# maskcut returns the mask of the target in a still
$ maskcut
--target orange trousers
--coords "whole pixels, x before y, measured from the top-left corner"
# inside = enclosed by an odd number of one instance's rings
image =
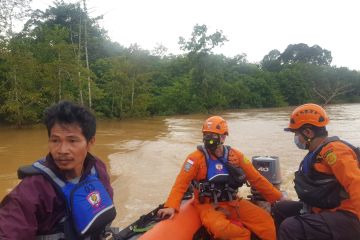
[[[261,240],[276,240],[276,232],[274,222],[270,214],[265,210],[259,207],[247,200],[240,199],[229,202],[221,202],[216,206],[210,203],[201,204],[197,203],[195,205],[199,212],[202,223],[207,229],[207,230],[213,234],[215,238],[225,240],[250,240],[251,232],[255,233]]]

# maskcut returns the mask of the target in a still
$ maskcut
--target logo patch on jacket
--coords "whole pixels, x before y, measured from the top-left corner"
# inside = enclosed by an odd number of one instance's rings
[[[88,202],[95,208],[99,207],[100,203],[101,203],[101,199],[100,194],[98,191],[93,191],[95,192],[91,192],[87,197]]]
[[[335,153],[331,151],[328,151],[326,154],[325,158],[328,164],[331,166],[335,164],[337,160],[337,157]]]
[[[192,166],[194,162],[190,159],[187,159],[187,160],[184,166],[184,171],[187,172],[189,171]]]
[[[243,160],[245,164],[250,164],[251,163],[249,159],[245,156],[244,156]]]
[[[223,169],[223,165],[221,164],[217,164],[216,163],[215,168],[220,171]]]

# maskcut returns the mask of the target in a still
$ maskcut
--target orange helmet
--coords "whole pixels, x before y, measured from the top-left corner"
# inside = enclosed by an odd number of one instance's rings
[[[326,126],[329,122],[329,118],[325,110],[320,106],[316,104],[308,103],[310,104],[305,104],[298,107],[293,111],[290,117],[290,122],[288,128],[283,129],[286,131],[293,131],[300,128],[301,127],[305,124],[308,124],[313,125],[318,127],[322,127]]]
[[[202,132],[209,132],[218,134],[223,135],[228,135],[228,128],[227,123],[222,117],[218,116],[213,116],[205,120],[205,121],[202,128]]]

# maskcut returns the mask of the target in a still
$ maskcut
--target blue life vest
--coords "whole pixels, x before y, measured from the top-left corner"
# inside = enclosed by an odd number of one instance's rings
[[[207,175],[206,177],[208,181],[213,182],[219,182],[224,183],[229,181],[230,174],[226,166],[225,165],[228,161],[228,159],[229,151],[227,147],[224,147],[224,152],[223,157],[218,158],[214,160],[215,159],[211,159],[211,158],[204,146],[200,146],[202,151],[205,156],[207,167]]]
[[[304,158],[300,164],[299,170],[300,169],[306,174],[308,174],[310,171],[312,167],[313,163],[316,159],[317,155],[317,151],[315,150],[316,151],[309,152]]]
[[[116,215],[116,211],[112,201],[105,187],[99,179],[96,169],[92,167],[91,172],[86,178],[75,184],[71,182],[61,180],[52,170],[44,165],[44,159],[34,162],[33,166],[49,179],[57,189],[60,194],[61,192],[66,202],[67,210],[67,214],[71,221],[78,236],[86,236],[105,228],[106,225],[112,222]]]
[[[246,181],[246,176],[242,169],[232,166],[228,161],[230,146],[224,146],[224,152],[223,156],[216,159],[212,159],[203,145],[201,145],[196,148],[203,153],[206,159],[207,171],[206,179],[198,181],[193,180],[192,184],[199,192],[199,199],[201,203],[205,201],[205,198],[209,198],[211,202],[217,203],[218,202],[231,201],[237,198],[238,188],[242,186]]]
[[[317,147],[314,151],[307,154],[304,159],[301,163],[299,169],[295,172],[294,187],[299,199],[310,206],[316,207],[324,209],[330,209],[338,207],[341,203],[342,200],[350,198],[348,194],[344,188],[333,174],[328,174],[319,172],[315,170],[314,165],[318,160],[317,158],[323,147],[330,143],[330,142],[339,141],[350,147],[357,155],[357,159],[360,163],[360,149],[354,146],[347,142],[342,140],[336,136],[326,139],[321,145]]]

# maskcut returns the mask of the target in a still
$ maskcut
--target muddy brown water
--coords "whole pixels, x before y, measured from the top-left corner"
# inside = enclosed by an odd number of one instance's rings
[[[118,213],[113,225],[123,227],[137,219],[138,217],[164,202],[186,156],[195,149],[196,145],[201,144],[201,127],[203,122],[209,115],[194,115],[163,117],[156,117],[139,120],[107,121],[99,121],[96,137],[96,143],[91,152],[101,158],[107,165],[115,195],[115,203]],[[294,107],[259,109],[240,110],[216,113],[222,115],[228,122],[230,131],[225,143],[239,149],[249,157],[256,156],[276,156],[280,158],[282,177],[282,189],[287,191],[292,198],[296,199],[292,184],[293,174],[302,158],[306,152],[297,149],[293,142],[293,134],[284,132],[283,128],[287,126],[289,116]],[[37,126],[26,129],[14,129],[6,127],[0,127],[0,200],[18,183],[16,171],[19,166],[29,164],[47,154],[47,134],[44,126]],[[360,104],[328,105],[327,110],[331,119],[328,129],[331,135],[337,135],[356,145],[360,146]],[[247,189],[241,191],[246,194]]]

